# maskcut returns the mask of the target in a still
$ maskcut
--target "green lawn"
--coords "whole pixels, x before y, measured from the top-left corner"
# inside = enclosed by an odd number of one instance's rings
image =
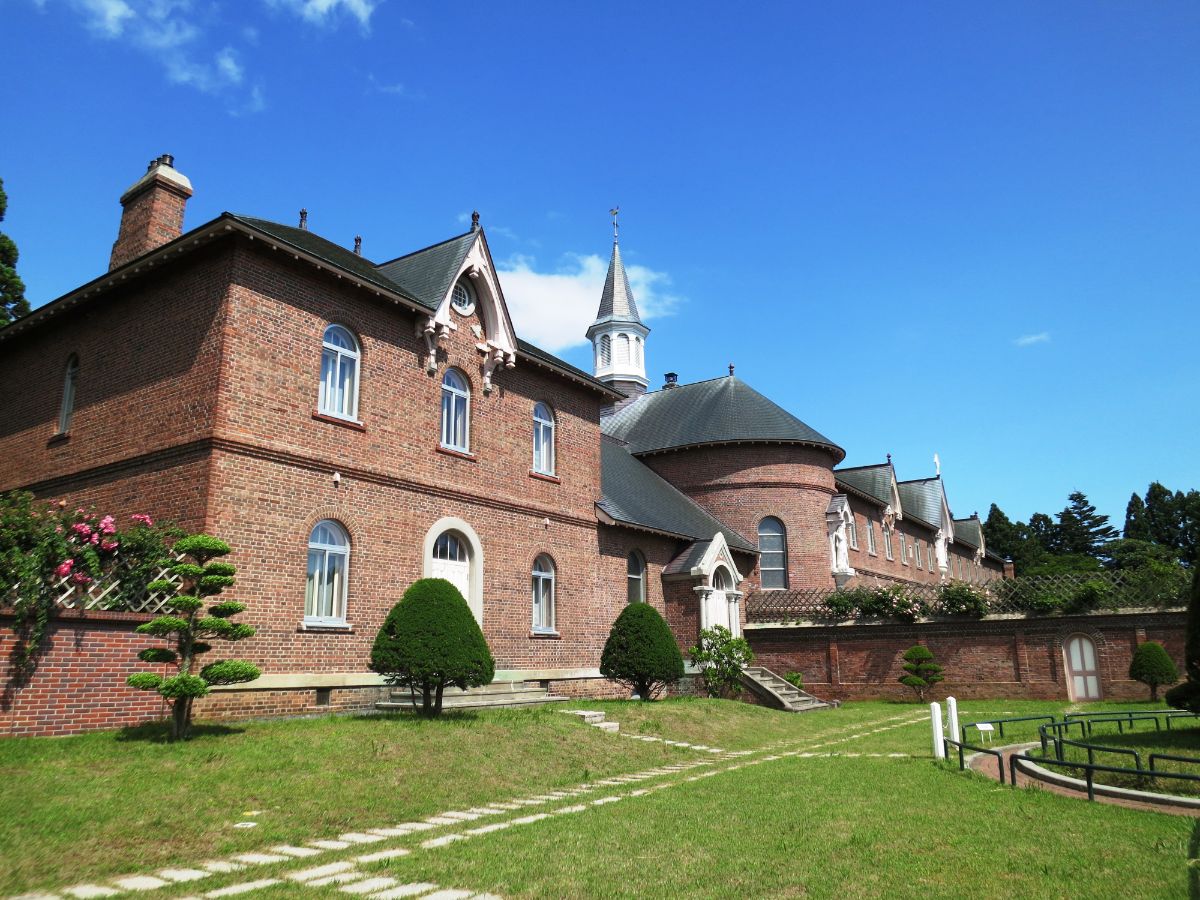
[[[705,766],[622,785],[597,786],[584,795],[531,808],[536,813],[583,803],[587,809],[425,850],[420,842],[471,826],[452,825],[368,847],[406,847],[412,854],[392,861],[359,864],[364,872],[520,897],[651,896],[742,897],[828,897],[1093,896],[1164,897],[1184,895],[1192,820],[1095,804],[1032,790],[1014,790],[931,761],[925,709],[914,704],[852,703],[838,709],[796,716],[725,701],[675,700],[656,703],[578,703],[603,710],[625,730],[754,753],[733,759],[605,734],[551,708],[449,716],[433,723],[407,716],[283,721],[205,730],[187,745],[175,746],[108,733],[61,739],[0,740],[0,894],[46,889],[202,862],[283,842],[297,843],[537,794],[673,763],[704,760]],[[204,880],[206,890],[364,853],[352,848]],[[963,703],[963,719],[1063,711],[1064,704],[999,701]],[[791,751],[820,754],[903,753],[906,757],[768,757]],[[249,896],[295,896],[299,886],[287,883]],[[157,898],[197,894],[194,886],[180,885],[153,892]],[[245,818],[261,823],[250,831],[231,828]],[[339,895],[335,884],[305,893]],[[591,802],[606,795],[623,798],[605,806]]]

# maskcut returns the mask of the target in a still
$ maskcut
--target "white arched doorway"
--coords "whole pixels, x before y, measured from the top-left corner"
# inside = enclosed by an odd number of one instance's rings
[[[483,625],[483,595],[482,591],[483,551],[478,535],[468,523],[455,517],[447,517],[439,520],[430,528],[425,537],[423,559],[423,578],[442,578],[454,584],[462,594],[477,621]]]
[[[736,623],[731,622],[731,605],[729,595],[734,586],[729,570],[723,564],[714,569],[712,576],[712,589],[703,600],[706,606],[706,628],[712,628],[718,626],[726,628],[735,634],[737,633]]]
[[[1100,678],[1097,649],[1091,638],[1081,634],[1071,635],[1064,645],[1064,652],[1070,698],[1075,701],[1094,700],[1101,700]]]

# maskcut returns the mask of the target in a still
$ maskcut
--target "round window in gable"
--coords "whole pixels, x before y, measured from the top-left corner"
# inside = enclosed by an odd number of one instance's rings
[[[464,316],[472,314],[475,309],[475,295],[473,289],[466,279],[462,279],[455,284],[451,296],[451,303],[455,311]]]

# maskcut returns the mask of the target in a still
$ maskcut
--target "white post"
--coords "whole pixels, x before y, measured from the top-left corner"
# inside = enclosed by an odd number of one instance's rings
[[[940,703],[934,702],[930,703],[933,754],[935,759],[941,760],[945,758],[945,746],[943,740],[943,723]]]
[[[955,741],[961,741],[956,697],[949,696],[946,700],[947,706],[948,726],[950,734],[950,738]]]

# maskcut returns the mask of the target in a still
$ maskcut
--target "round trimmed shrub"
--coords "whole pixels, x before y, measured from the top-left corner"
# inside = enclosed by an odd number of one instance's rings
[[[1158,701],[1157,691],[1160,686],[1174,684],[1179,678],[1178,672],[1171,658],[1161,644],[1153,641],[1146,641],[1139,645],[1133,655],[1129,671],[1129,677],[1150,687],[1150,701]]]
[[[656,692],[683,677],[684,665],[681,651],[668,625],[656,609],[646,603],[631,603],[625,607],[614,623],[602,653],[600,671],[607,678],[629,686],[643,701],[651,701]]]
[[[446,579],[431,578],[415,581],[388,615],[375,640],[371,653],[370,668],[386,677],[389,683],[407,687],[422,694],[422,714],[429,716],[440,715],[444,687],[449,684],[463,689],[489,684],[494,677],[495,663],[480,627],[458,589]]]

